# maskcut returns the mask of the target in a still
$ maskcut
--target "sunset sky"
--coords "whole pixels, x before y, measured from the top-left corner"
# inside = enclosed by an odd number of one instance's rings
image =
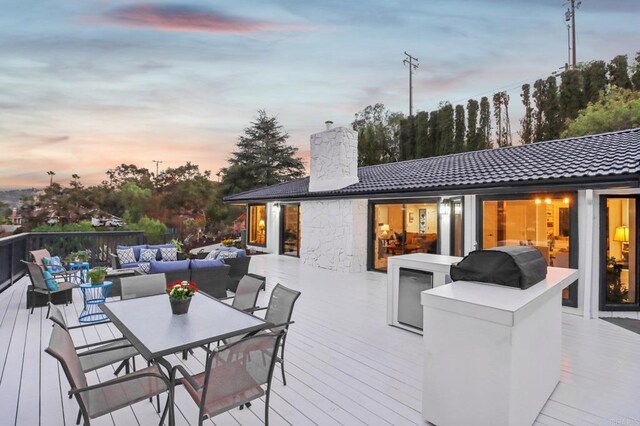
[[[380,101],[392,110],[408,112],[407,71],[402,62],[405,49],[421,60],[414,82],[415,110],[432,110],[442,100],[458,103],[509,88],[516,121],[521,84],[547,75],[564,64],[568,55],[564,12],[567,3],[560,0],[414,0],[410,1],[320,0],[145,2],[110,0],[11,0],[4,2],[0,22],[0,188],[41,187],[49,183],[46,170],[56,171],[55,181],[66,184],[76,172],[85,184],[100,183],[106,170],[124,162],[155,170],[154,160],[163,160],[162,167],[182,165],[189,160],[215,173],[224,166],[238,136],[261,108],[278,117],[303,157],[308,156],[309,135],[322,129],[324,120],[332,120],[338,125],[349,125],[356,111]],[[618,53],[633,55],[640,47],[640,0],[584,0],[578,15],[578,60],[610,59]]]

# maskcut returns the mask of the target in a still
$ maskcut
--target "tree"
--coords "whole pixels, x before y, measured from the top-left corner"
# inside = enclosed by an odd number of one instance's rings
[[[631,78],[634,90],[639,91],[640,91],[640,51],[636,53],[635,59],[635,63],[632,70],[632,74]]]
[[[544,115],[543,138],[547,140],[557,139],[559,136],[562,129],[562,123],[560,119],[560,109],[558,99],[558,94],[556,78],[553,76],[549,76],[544,83],[543,97]]]
[[[633,87],[631,80],[629,77],[628,60],[627,55],[618,55],[612,59],[608,66],[609,77],[609,81],[610,85],[619,87],[625,89],[632,89]]]
[[[455,110],[455,119],[454,117],[455,124],[454,147],[453,152],[459,153],[465,151],[465,133],[466,129],[465,124],[465,110],[463,105],[456,105]]]
[[[415,146],[416,150],[415,154],[415,158],[422,158],[429,157],[433,156],[433,152],[432,148],[429,144],[428,137],[428,124],[429,116],[428,112],[421,111],[417,113],[415,120],[416,125]]]
[[[397,161],[400,157],[400,126],[404,119],[403,113],[391,112],[385,108],[384,104],[378,102],[377,104],[368,106],[362,110],[355,114],[355,119],[352,125],[353,129],[358,132],[359,165],[363,166],[367,165],[387,163]]]
[[[148,169],[139,167],[133,164],[124,164],[124,163],[112,169],[107,170],[106,174],[109,179],[109,185],[113,188],[119,188],[127,182],[134,182],[138,187],[151,189],[153,187],[152,176]]]
[[[246,128],[236,144],[237,149],[229,159],[230,167],[223,169],[224,177],[222,184],[223,194],[229,194],[238,190],[247,190],[259,187],[271,185],[303,177],[305,173],[304,165],[301,158],[296,156],[298,149],[287,144],[288,134],[282,130],[283,126],[279,124],[275,116],[268,116],[264,110],[259,110],[257,119]]]
[[[436,135],[437,139],[437,145],[439,149],[437,153],[439,155],[446,155],[454,152],[454,132],[455,128],[454,119],[454,111],[453,106],[448,102],[440,104],[440,108],[437,115],[438,127]]]
[[[400,161],[408,160],[416,158],[416,147],[415,116],[408,116],[403,119],[401,123],[399,136],[400,156]]]
[[[502,92],[498,92],[493,95],[493,104],[495,123],[497,128],[496,131],[496,143],[498,147],[504,146],[503,137],[504,135],[502,119]]]
[[[535,108],[533,115],[534,120],[533,131],[533,141],[536,142],[543,140],[544,136],[545,119],[544,114],[544,95],[545,85],[544,80],[539,79],[534,82],[534,88],[533,97]]]
[[[604,61],[594,61],[587,64],[584,68],[582,73],[583,77],[583,84],[584,86],[583,91],[586,104],[587,103],[595,102],[599,99],[600,93],[606,89],[608,83],[607,76],[607,68]]]
[[[119,201],[124,210],[124,214],[123,216],[126,222],[131,223],[137,223],[142,219],[145,209],[151,198],[152,194],[150,189],[146,188],[142,188],[132,181],[130,181],[123,184],[119,192]]]
[[[438,116],[441,112],[439,110],[435,110],[430,112],[427,124],[427,144],[430,148],[429,151],[431,156],[435,156],[439,155],[440,150],[439,143],[439,121]]]
[[[478,138],[477,149],[481,150],[491,148],[491,114],[489,101],[487,97],[482,97],[480,103],[480,113],[478,134]]]
[[[528,144],[533,142],[533,109],[531,106],[530,84],[524,84],[522,87],[521,99],[525,108],[524,115],[520,121],[521,127],[520,136],[522,144]]]
[[[634,92],[630,90],[617,87],[612,87],[609,93],[603,93],[599,101],[595,103],[590,103],[586,109],[582,110],[576,118],[568,121],[567,127],[562,136],[567,137],[580,136],[622,130],[631,128],[640,127],[640,92]]]
[[[561,83],[559,91],[559,96],[560,118],[562,124],[568,119],[574,119],[578,114],[578,112],[586,106],[586,102],[583,90],[584,85],[582,81],[582,71],[575,69],[571,69],[563,72],[561,78]]]
[[[473,151],[478,149],[478,135],[477,131],[478,119],[478,114],[479,106],[478,101],[473,99],[469,99],[467,103],[467,124],[466,143],[466,147],[468,151]]]

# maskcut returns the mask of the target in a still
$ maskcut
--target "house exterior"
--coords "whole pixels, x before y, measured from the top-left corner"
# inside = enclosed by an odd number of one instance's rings
[[[564,311],[589,317],[614,316],[640,318],[640,276],[638,270],[638,228],[640,221],[640,128],[589,136],[357,168],[357,134],[349,129],[339,126],[311,135],[310,177],[225,197],[226,203],[247,205],[247,245],[264,251],[298,257],[302,263],[343,272],[385,271],[389,256],[417,252],[464,255],[475,249],[507,245],[525,245],[537,248],[551,266],[579,268],[580,278],[563,295]]]

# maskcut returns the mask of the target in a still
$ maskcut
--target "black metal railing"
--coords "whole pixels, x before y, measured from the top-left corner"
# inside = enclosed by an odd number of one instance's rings
[[[0,239],[0,293],[26,274],[26,266],[19,260],[30,260],[29,251],[41,249],[46,249],[53,255],[63,258],[76,251],[89,250],[90,254],[89,262],[94,266],[110,266],[109,252],[115,253],[117,245],[133,245],[144,244],[145,238],[143,231],[117,231],[107,232],[71,232],[25,233]]]

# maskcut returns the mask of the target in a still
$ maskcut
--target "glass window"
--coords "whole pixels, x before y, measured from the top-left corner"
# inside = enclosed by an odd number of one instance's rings
[[[387,270],[387,257],[411,253],[437,253],[438,228],[437,203],[385,204],[374,204],[374,225],[373,268],[377,270]]]
[[[552,196],[533,196],[529,198],[488,200],[483,200],[482,223],[482,248],[512,245],[533,247],[539,250],[549,266],[564,267],[570,267],[570,211],[571,197],[554,195]],[[563,292],[563,299],[569,299],[569,288]]]
[[[249,217],[248,240],[248,244],[253,245],[266,246],[267,217],[266,212],[266,205],[262,204],[263,205],[249,205]]]
[[[607,210],[606,247],[606,303],[618,305],[633,305],[638,304],[637,277],[638,260],[637,255],[637,200],[633,198],[608,198],[606,206]]]
[[[451,210],[451,255],[461,257],[464,255],[463,246],[464,242],[463,225],[463,204],[462,200],[453,200],[452,204],[453,208]]]

